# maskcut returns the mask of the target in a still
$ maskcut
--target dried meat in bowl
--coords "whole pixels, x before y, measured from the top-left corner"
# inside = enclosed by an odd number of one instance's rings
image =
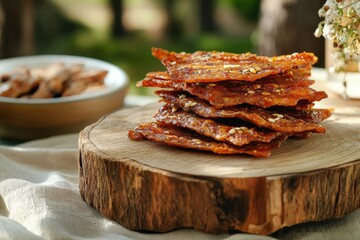
[[[88,125],[96,121],[103,115],[122,107],[129,83],[127,74],[119,67],[104,61],[85,57],[61,55],[38,55],[0,60],[1,89],[0,104],[0,138],[19,140],[27,140],[41,138],[55,135],[78,132]],[[25,77],[29,79],[28,83],[24,82]]]

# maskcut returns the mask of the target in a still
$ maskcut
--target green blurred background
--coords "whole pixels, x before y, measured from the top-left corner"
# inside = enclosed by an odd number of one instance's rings
[[[149,95],[154,90],[143,88],[136,88],[135,83],[143,78],[148,71],[165,70],[161,63],[151,56],[151,47],[159,47],[174,51],[183,51],[192,52],[198,50],[212,50],[234,52],[253,52],[265,55],[275,55],[289,53],[296,51],[318,51],[321,56],[324,43],[320,40],[315,44],[304,46],[308,41],[316,41],[312,34],[320,20],[317,16],[317,10],[322,6],[323,2],[318,0],[295,0],[291,1],[279,0],[121,0],[0,0],[2,5],[1,18],[2,33],[1,50],[1,58],[37,54],[64,54],[84,56],[100,59],[116,64],[127,72],[131,80],[130,94]],[[279,44],[270,44],[274,41]],[[268,4],[272,6],[269,10]]]

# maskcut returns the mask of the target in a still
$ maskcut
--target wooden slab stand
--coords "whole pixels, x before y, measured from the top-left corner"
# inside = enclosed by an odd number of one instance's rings
[[[140,122],[149,121],[159,105],[155,104],[143,107],[121,110],[104,117],[94,124],[84,129],[80,134],[79,143],[80,154],[79,159],[80,192],[84,200],[107,217],[116,221],[128,229],[166,232],[178,228],[191,228],[210,233],[222,233],[232,230],[260,234],[269,234],[281,228],[304,222],[342,217],[360,207],[360,157],[356,155],[360,148],[360,125],[345,124],[337,119],[328,121],[325,126],[329,128],[328,133],[312,135],[308,140],[289,140],[268,159],[255,159],[244,156],[219,156],[214,154],[169,147],[148,141],[132,141],[127,138],[127,131],[135,126]],[[333,136],[342,132],[345,136]],[[349,138],[349,132],[354,136]]]

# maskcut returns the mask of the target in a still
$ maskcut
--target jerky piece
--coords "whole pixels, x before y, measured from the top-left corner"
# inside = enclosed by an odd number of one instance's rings
[[[44,81],[43,80],[37,89],[29,98],[36,99],[52,98],[56,95],[54,94],[56,93],[52,92],[52,88],[48,86],[48,82]],[[52,82],[55,83],[60,83],[58,82]],[[62,86],[60,86],[61,90],[62,88]],[[58,88],[59,86],[59,85],[57,86]]]
[[[36,92],[32,94],[31,98],[45,98],[60,97],[66,89],[67,82],[71,80],[72,76],[76,76],[80,74],[84,71],[84,65],[79,63],[75,63],[66,65],[62,62],[57,62],[44,67],[30,69],[31,74],[34,78],[38,78],[42,80],[40,85]]]
[[[200,134],[205,136],[210,137],[218,141],[226,142],[231,143],[235,145],[240,146],[247,144],[251,142],[269,142],[275,138],[283,134],[279,132],[268,132],[262,131],[253,127],[249,128],[245,125],[241,124],[237,126],[231,126],[225,125],[209,119],[205,119],[189,112],[185,112],[180,109],[171,108],[170,106],[166,105],[162,106],[154,116],[157,121],[164,124],[173,125],[181,127],[190,129]]]
[[[15,98],[20,96],[24,93],[25,93],[32,88],[29,87],[31,87],[30,83],[28,81],[24,81],[17,79],[16,80],[10,81],[3,83],[0,84],[0,96],[5,97],[11,97]]]
[[[296,69],[292,69],[291,71],[292,73],[292,77],[295,79],[305,79],[310,77],[311,75],[311,73],[312,65],[304,65],[306,66],[301,66]]]
[[[276,131],[292,133],[309,131],[321,133],[325,132],[325,128],[318,124],[316,124],[330,116],[330,111],[326,109],[316,109],[308,111],[302,111],[296,116],[297,111],[291,110],[292,114],[288,115],[285,111],[280,109],[270,110],[264,109],[254,106],[244,105],[220,109],[216,109],[207,102],[196,97],[186,95],[186,94],[170,91],[156,91],[157,96],[158,95],[166,101],[180,107],[186,111],[191,111],[205,118],[238,118],[252,123],[260,127],[271,129]],[[311,116],[318,116],[316,117],[308,117]]]
[[[152,48],[152,55],[162,61],[162,60],[166,59],[172,61],[171,65],[178,64],[187,63],[202,62],[202,63],[211,61],[218,62],[224,62],[229,63],[243,61],[254,61],[255,59],[266,60],[270,62],[283,60],[302,60],[311,64],[315,64],[318,58],[311,53],[304,53],[300,54],[298,53],[294,53],[290,55],[282,55],[273,57],[259,56],[255,54],[249,53],[241,53],[239,54],[235,53],[212,51],[197,51],[193,53],[188,53],[184,52],[178,53],[159,48]]]
[[[157,84],[173,85],[177,86],[183,84],[191,86],[198,85],[214,87],[215,86],[228,86],[232,87],[241,86],[247,86],[249,89],[252,85],[257,89],[261,87],[259,85],[271,84],[269,85],[273,88],[278,88],[280,84],[283,87],[298,86],[304,87],[308,87],[314,84],[316,82],[313,80],[302,78],[297,78],[295,79],[293,75],[293,71],[289,71],[291,72],[286,72],[281,74],[273,75],[268,76],[264,78],[251,83],[243,81],[238,81],[230,80],[221,82],[213,83],[184,83],[180,82],[175,79],[171,79],[169,74],[166,72],[150,72],[146,74],[145,83],[147,79],[151,84],[151,80],[163,80],[164,82],[159,81],[159,83]]]
[[[316,91],[313,89],[305,87],[284,87],[280,85],[276,89],[271,82],[270,84],[259,85],[259,88],[245,86],[231,87],[231,85],[225,86],[215,86],[210,89],[206,86],[200,86],[202,85],[194,86],[195,85],[189,86],[187,85],[183,87],[183,90],[208,101],[212,105],[218,108],[233,106],[245,103],[265,108],[278,105],[281,106],[295,106],[301,100],[306,100],[310,102],[319,101],[327,97],[326,93],[323,91]]]
[[[197,51],[192,54],[191,53],[181,52],[182,53],[171,52],[167,50],[153,47],[151,50],[152,50],[152,55],[161,61],[164,59],[167,59],[176,63],[177,64],[182,63],[186,63],[195,61],[196,58],[201,59],[207,59],[211,58],[223,61],[227,59],[232,59],[236,61],[240,60],[241,58],[245,56],[245,54],[235,54],[223,52],[211,51]],[[254,57],[256,57],[256,55],[254,54],[250,54]]]
[[[300,133],[296,133],[292,135],[291,134],[291,138],[300,139],[308,139],[310,137],[311,133],[312,132],[298,132]]]
[[[330,117],[332,112],[328,109],[322,109],[298,110],[290,108],[284,107],[274,107],[270,110],[276,111],[281,114],[283,113],[295,118],[301,119],[307,122],[314,123],[318,123]]]
[[[208,61],[213,61],[230,63],[235,62],[237,63],[243,61],[253,61],[258,58],[268,59],[267,57],[258,56],[255,54],[248,53],[238,54],[229,53],[225,52],[209,51],[199,51],[192,53],[188,53],[182,52],[180,53],[170,52],[164,49],[158,48],[152,48],[152,55],[157,58],[161,61],[166,59],[171,65],[178,64],[191,63]]]
[[[99,70],[95,69],[93,70],[89,70],[77,73],[72,75],[69,81],[67,81],[65,85],[65,89],[62,95],[63,96],[67,96],[76,95],[85,92],[91,91],[91,89],[96,90],[101,89],[99,88],[104,88],[104,80],[108,73],[108,71],[104,70]]]
[[[306,100],[303,99],[299,100],[295,106],[291,106],[287,108],[289,108],[297,110],[311,110],[313,106],[314,108],[315,103],[310,102],[307,100]]]
[[[2,82],[6,82],[11,80],[12,79],[24,79],[28,77],[29,73],[29,68],[25,66],[21,66],[15,68],[10,71],[2,73],[0,76],[0,83]]]
[[[170,75],[171,79],[176,79],[177,81],[188,82],[217,82],[231,80],[243,81],[247,81],[252,82],[257,80],[271,75],[275,75],[290,70],[298,65],[301,66],[300,63],[295,63],[285,68],[283,63],[271,63],[271,64],[267,62],[250,62],[246,64],[241,63],[237,64],[211,63],[210,65],[196,64],[184,64],[180,66],[171,66],[167,67],[168,71]],[[306,74],[307,76],[310,74]]]
[[[71,72],[65,67],[64,63],[58,62],[60,63],[55,63],[51,64],[44,68],[38,69],[34,69],[32,72],[33,75],[42,78],[39,88],[32,94],[31,98],[49,98],[56,97],[60,96],[64,89],[64,85],[65,81],[69,79]]]
[[[327,94],[323,91],[316,91],[313,89],[306,87],[314,82],[310,80],[298,80],[294,81],[287,79],[283,81],[275,81],[267,82],[264,80],[260,80],[261,85],[258,82],[242,84],[237,84],[233,81],[229,81],[218,83],[211,83],[207,84],[201,83],[179,83],[167,79],[153,78],[151,76],[147,76],[144,80],[138,82],[137,86],[145,86],[165,88],[172,88],[176,90],[181,90],[186,91],[200,98],[208,101],[212,105],[217,108],[233,106],[245,103],[265,108],[278,105],[283,106],[296,106],[300,100],[306,100],[310,103],[326,98]],[[165,75],[160,76],[164,77]]]
[[[170,77],[167,72],[151,72],[145,75],[147,76],[142,80],[138,82],[137,82],[136,86],[139,87],[154,87],[167,88],[182,89],[182,86],[186,86],[188,84],[174,81],[173,82],[170,78]]]
[[[291,55],[287,55],[270,58],[261,56],[255,56],[252,54],[242,54],[220,53],[212,52],[208,53],[204,52],[189,54],[184,53],[178,54],[173,52],[171,53],[165,50],[153,49],[153,55],[161,59],[163,64],[166,66],[171,78],[178,81],[191,82],[215,82],[229,80],[254,81],[263,78],[267,76],[282,73],[294,69],[301,68],[306,66],[310,69],[311,65],[317,62],[317,57],[310,53],[295,53]]]
[[[280,136],[269,143],[262,143],[254,142],[240,147],[222,142],[218,142],[189,130],[183,128],[156,123],[147,123],[141,124],[133,130],[129,130],[128,135],[131,140],[140,140],[147,139],[158,142],[177,147],[194,149],[206,151],[211,151],[218,154],[246,154],[258,157],[266,157],[270,156],[272,150],[277,148],[287,139],[287,135]]]
[[[15,98],[20,97],[36,88],[37,88],[40,83],[39,79],[34,78],[30,76],[29,72],[29,68],[21,67],[3,75],[2,78],[3,83],[0,83],[0,96],[7,97],[11,97]]]

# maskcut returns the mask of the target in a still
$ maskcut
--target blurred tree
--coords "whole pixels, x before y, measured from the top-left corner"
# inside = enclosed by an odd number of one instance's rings
[[[165,0],[165,9],[167,18],[167,22],[165,30],[167,36],[173,39],[180,37],[182,31],[181,26],[175,16],[174,12],[175,4],[175,0]]]
[[[252,21],[257,21],[259,17],[260,13],[259,8],[260,10],[260,4],[261,0],[240,0],[242,1],[236,0],[225,0],[224,2],[229,4],[235,8],[244,18],[245,20]]]
[[[200,31],[203,32],[216,32],[217,30],[216,22],[214,17],[215,15],[215,9],[216,7],[215,2],[216,4],[215,0],[199,0],[199,12],[200,20],[199,18],[200,24]]]
[[[116,37],[124,36],[127,33],[126,30],[123,25],[122,20],[122,16],[124,7],[123,2],[122,0],[109,0],[112,13],[113,17],[112,26],[112,35]]]
[[[76,35],[77,32],[83,31],[87,29],[87,27],[80,23],[72,20],[67,17],[62,10],[58,5],[54,4],[54,1],[44,0],[38,0],[34,1],[35,41],[36,52],[39,54],[51,52],[52,53],[60,53],[65,54],[66,46],[71,40],[72,36]]]
[[[325,2],[322,0],[262,0],[261,9],[261,18],[259,24],[259,33],[258,54],[271,56],[296,52],[308,51],[313,52],[319,57],[319,61],[318,66],[324,66],[324,40],[313,37],[313,34],[320,20],[318,16],[318,11]]]
[[[0,48],[0,57],[3,58],[13,57],[33,54],[34,50],[34,20],[33,13],[34,7],[33,0],[0,0],[0,38],[1,43]]]
[[[199,0],[195,3],[190,1],[184,4],[191,4],[191,11],[196,12],[196,16],[195,21],[192,25],[193,29],[196,29],[197,34],[207,32],[207,33],[214,32],[218,31],[217,25],[215,20],[216,0]],[[165,31],[167,36],[173,38],[178,38],[183,36],[186,27],[183,25],[187,24],[185,22],[184,16],[180,19],[177,18],[175,14],[179,3],[179,1],[173,0],[165,0],[165,9],[167,16],[167,25]],[[186,12],[185,16],[191,15],[191,13]]]

